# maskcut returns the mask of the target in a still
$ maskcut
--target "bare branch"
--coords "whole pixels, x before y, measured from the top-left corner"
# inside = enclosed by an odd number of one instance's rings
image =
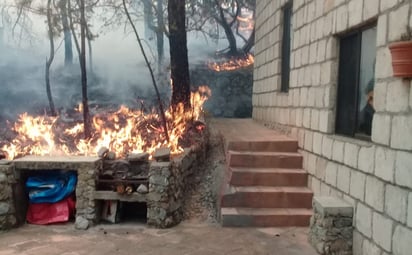
[[[163,126],[166,140],[169,142],[169,138],[167,125],[166,118],[164,110],[163,105],[157,85],[153,70],[152,69],[143,47],[143,45],[137,30],[132,20],[127,7],[125,0],[122,0],[124,9],[130,24],[132,27],[134,32],[140,48],[145,61],[150,73],[152,81],[152,83],[156,92],[160,114],[162,119]]]

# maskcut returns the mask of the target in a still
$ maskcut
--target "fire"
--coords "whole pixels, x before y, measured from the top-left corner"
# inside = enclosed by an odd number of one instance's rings
[[[225,62],[219,63],[215,62],[211,63],[207,63],[209,68],[218,72],[225,71],[231,71],[236,70],[242,68],[248,67],[254,64],[254,56],[251,54],[249,54],[244,57],[237,58],[233,58]]]
[[[17,136],[9,143],[4,145],[0,150],[6,152],[7,159],[12,159],[26,155],[95,155],[102,146],[107,147],[121,157],[131,153],[147,152],[152,153],[158,148],[167,147],[171,149],[172,154],[177,154],[183,151],[180,141],[190,124],[198,120],[201,116],[203,104],[210,97],[211,93],[209,87],[203,86],[198,91],[191,94],[192,109],[185,111],[181,104],[173,112],[171,107],[165,112],[169,138],[169,142],[166,139],[159,115],[153,111],[152,113],[146,113],[140,110],[134,110],[122,105],[117,111],[96,113],[93,117],[92,122],[93,134],[90,139],[83,139],[83,124],[78,122],[68,122],[61,116],[56,117],[40,116],[35,117],[24,113],[20,115],[18,120],[14,125],[13,129]],[[81,113],[82,109],[81,105],[75,110]]]

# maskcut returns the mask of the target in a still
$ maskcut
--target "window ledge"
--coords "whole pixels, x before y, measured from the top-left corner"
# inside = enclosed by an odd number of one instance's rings
[[[355,138],[341,135],[335,134],[330,134],[332,135],[327,135],[328,138],[339,141],[344,142],[346,142],[358,145],[358,146],[367,147],[371,147],[375,145],[372,141],[368,141]]]

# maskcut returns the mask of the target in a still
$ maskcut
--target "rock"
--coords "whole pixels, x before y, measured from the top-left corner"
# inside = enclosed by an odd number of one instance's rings
[[[8,203],[4,202],[0,202],[0,215],[4,215],[8,213],[10,209],[10,205]]]
[[[158,185],[164,187],[168,186],[169,182],[167,177],[162,176],[158,175],[153,175],[149,177],[149,182],[152,184]]]
[[[15,226],[17,222],[17,220],[15,216],[13,215],[9,215],[7,218],[7,224],[10,226]]]
[[[102,147],[98,150],[97,155],[98,153],[98,157],[102,158],[106,158],[109,151],[110,150],[106,147]]]
[[[0,184],[0,201],[9,199],[11,196],[12,191],[11,190],[11,186],[10,188],[9,184],[1,184],[1,181]]]
[[[3,159],[1,160],[0,161],[0,165],[9,165],[12,161],[11,160],[7,160]]]
[[[169,148],[160,148],[156,150],[153,156],[156,161],[161,162],[166,162],[170,161],[170,156],[171,152]]]
[[[88,220],[81,216],[77,216],[75,222],[75,228],[79,230],[87,230],[89,226],[89,222]]]
[[[143,194],[148,193],[148,189],[146,185],[142,184],[140,184],[136,191],[139,193]]]
[[[131,162],[147,162],[149,160],[150,154],[148,153],[131,153],[127,155],[126,159]]]
[[[7,177],[5,173],[0,172],[0,183],[2,183],[7,181]]]
[[[109,152],[107,152],[106,158],[109,160],[115,160],[116,158],[116,153],[111,151]]]
[[[106,170],[102,173],[102,177],[104,177],[112,179],[114,174],[115,173],[111,170]]]
[[[115,175],[127,173],[130,169],[130,163],[128,161],[124,160],[117,160],[113,162],[111,168],[115,173]]]

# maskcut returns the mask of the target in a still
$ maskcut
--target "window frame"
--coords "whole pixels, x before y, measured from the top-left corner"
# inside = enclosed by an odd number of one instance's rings
[[[335,128],[334,130],[335,134],[354,138],[362,140],[371,141],[371,136],[359,132],[358,128],[359,124],[359,110],[360,99],[359,101],[360,94],[359,89],[361,85],[360,83],[361,77],[361,70],[362,48],[362,33],[377,26],[377,22],[375,21],[368,24],[354,29],[347,33],[341,35],[337,37],[339,42],[339,46],[338,71],[337,88],[336,99],[335,122]],[[356,48],[353,54],[357,58],[354,64],[355,70],[355,84],[353,88],[355,92],[354,97],[355,102],[353,106],[354,108],[354,115],[353,113],[354,120],[350,123],[352,126],[351,130],[347,133],[344,129],[346,128],[349,129],[349,127],[340,126],[340,123],[346,121],[341,119],[340,109],[344,106],[346,101],[344,96],[342,96],[342,90],[344,90],[342,83],[343,76],[345,76],[342,70],[347,66],[342,66],[342,41],[355,36],[357,37]],[[375,56],[375,62],[376,60],[376,54]]]
[[[288,93],[290,85],[291,57],[292,35],[293,31],[292,27],[293,9],[293,0],[289,0],[282,8],[282,12],[283,16],[282,27],[283,25],[282,34],[281,67],[281,86],[280,91],[284,93]]]

